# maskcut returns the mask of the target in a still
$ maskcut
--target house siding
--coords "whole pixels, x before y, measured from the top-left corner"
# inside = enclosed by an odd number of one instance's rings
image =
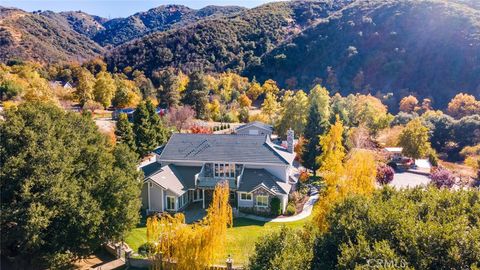
[[[269,136],[273,133],[271,132],[266,130],[255,126],[249,126],[251,127],[246,127],[236,131],[237,134],[246,135],[269,135]]]
[[[150,188],[150,211],[159,211],[159,212],[163,210],[163,206],[162,189],[158,186],[154,184],[152,184]]]
[[[148,209],[148,183],[144,183],[142,186],[141,193],[141,202],[142,204],[141,209]]]

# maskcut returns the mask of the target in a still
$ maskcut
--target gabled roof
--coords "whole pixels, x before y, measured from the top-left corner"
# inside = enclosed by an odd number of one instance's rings
[[[148,164],[140,168],[143,172],[144,174],[144,178],[147,178],[161,170],[161,166],[159,163],[155,162]]]
[[[273,126],[266,124],[262,122],[256,121],[252,122],[250,122],[244,125],[240,126],[236,128],[236,131],[246,128],[254,126],[260,128],[264,129],[268,131],[273,132]]]
[[[168,165],[162,167],[154,173],[149,175],[145,177],[146,181],[149,180],[155,183],[163,188],[171,191],[178,196],[180,196],[189,190],[195,188],[195,175],[201,171],[201,167],[197,166],[186,166]],[[150,166],[150,164],[146,166]]]
[[[273,145],[267,136],[228,134],[196,134],[174,133],[159,155],[159,161],[183,161],[220,162],[250,163],[273,164],[278,164],[283,165],[290,164],[293,160],[294,154],[289,153],[281,147]]]
[[[263,188],[274,194],[287,194],[290,192],[291,186],[290,184],[282,182],[282,181],[264,169],[257,169],[245,168],[243,174],[238,191],[245,192],[251,192],[259,188]]]

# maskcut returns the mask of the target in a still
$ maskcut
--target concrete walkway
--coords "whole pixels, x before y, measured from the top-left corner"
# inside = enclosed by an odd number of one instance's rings
[[[268,218],[250,214],[239,213],[238,217],[241,217],[264,222],[277,222],[279,223],[292,222],[296,221],[301,220],[311,215],[313,208],[314,204],[318,201],[319,197],[318,193],[315,195],[311,196],[304,206],[302,212],[296,215],[287,217]]]
[[[97,267],[91,269],[100,270],[111,270],[119,268],[125,265],[125,263],[124,259],[117,259],[113,261],[108,262]]]

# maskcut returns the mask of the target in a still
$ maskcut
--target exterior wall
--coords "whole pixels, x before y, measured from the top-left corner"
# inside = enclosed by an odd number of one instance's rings
[[[161,188],[155,184],[152,184],[149,192],[150,196],[149,201],[150,199],[150,209],[148,210],[161,212],[163,208],[163,200],[162,195],[163,191],[162,188]]]
[[[175,209],[173,210],[168,210],[169,211],[177,211],[179,206],[178,197],[177,195],[169,190],[165,190],[164,193],[164,197],[163,201],[165,205],[165,211],[167,211],[167,201],[167,196],[171,196],[175,197]]]
[[[144,183],[142,186],[141,193],[141,202],[142,204],[141,209],[148,209],[148,183]]]
[[[246,127],[236,131],[237,134],[248,135],[269,135],[269,136],[273,133],[271,132],[266,130],[255,126],[249,126],[251,127]]]
[[[271,193],[270,193],[266,191],[262,188],[259,188],[253,192],[253,206],[256,211],[261,212],[270,212],[270,207]],[[257,197],[259,196],[268,196],[268,198],[267,207],[258,207],[256,206],[257,202]]]
[[[241,200],[241,195],[239,194],[244,192],[237,192],[237,203],[238,208],[249,208],[253,207],[254,204],[253,197],[252,195],[252,200],[249,201],[245,200]]]

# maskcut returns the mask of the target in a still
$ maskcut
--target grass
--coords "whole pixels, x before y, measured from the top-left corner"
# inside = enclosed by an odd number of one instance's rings
[[[300,221],[284,223],[264,222],[256,221],[244,218],[240,218],[234,219],[233,227],[227,230],[227,239],[226,248],[222,259],[217,262],[219,264],[224,264],[229,254],[234,260],[234,265],[243,265],[248,262],[248,258],[254,249],[255,243],[259,237],[267,234],[284,226],[292,228],[300,228],[311,218],[309,217]],[[127,244],[136,251],[138,251],[138,247],[147,241],[146,236],[146,230],[145,223],[141,221],[141,224],[130,233],[126,239]]]

